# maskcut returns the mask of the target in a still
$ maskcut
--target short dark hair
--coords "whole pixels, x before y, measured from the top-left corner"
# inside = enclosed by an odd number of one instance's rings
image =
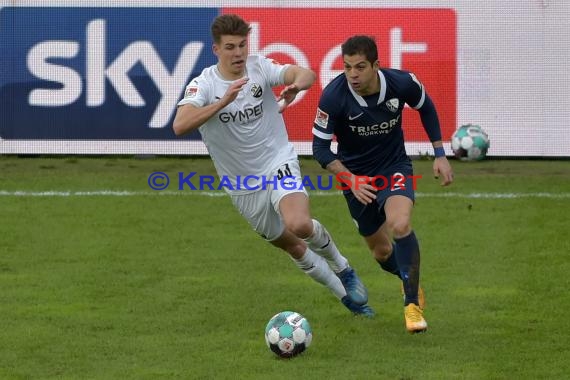
[[[225,14],[215,18],[211,26],[211,33],[215,43],[219,43],[221,40],[221,36],[226,35],[240,36],[247,37],[251,29],[250,25],[240,17],[234,14]]]
[[[376,43],[374,38],[369,36],[361,35],[352,36],[341,45],[342,55],[352,56],[355,55],[361,55],[365,56],[368,61],[372,64],[378,60],[378,51]]]

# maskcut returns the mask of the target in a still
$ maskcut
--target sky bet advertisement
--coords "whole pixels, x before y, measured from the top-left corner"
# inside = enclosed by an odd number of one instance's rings
[[[2,2],[0,9],[0,142],[25,141],[93,141],[97,144],[115,140],[143,143],[201,139],[197,132],[183,138],[174,136],[171,127],[178,103],[189,80],[217,61],[213,53],[210,26],[213,19],[222,13],[237,13],[250,22],[252,29],[249,41],[249,53],[269,56],[282,63],[293,63],[314,69],[318,78],[312,88],[300,94],[284,115],[291,141],[309,142],[318,100],[323,88],[344,69],[339,45],[354,34],[367,34],[376,37],[379,48],[381,66],[410,70],[422,81],[437,106],[444,136],[447,140],[456,127],[456,15],[452,9],[366,9],[366,20],[361,17],[364,10],[353,8],[241,8],[94,6],[60,2],[50,7],[48,1],[36,6],[10,6],[13,2]],[[407,108],[403,114],[407,141],[427,141],[417,113]],[[296,28],[285,27],[275,19],[295,20]],[[342,27],[325,27],[317,20],[326,20],[326,25],[342,25]],[[346,23],[350,17],[363,22]],[[55,144],[54,153],[61,153]]]

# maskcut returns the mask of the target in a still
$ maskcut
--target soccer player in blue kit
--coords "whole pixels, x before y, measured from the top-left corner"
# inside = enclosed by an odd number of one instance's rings
[[[441,184],[445,186],[453,182],[453,173],[442,146],[440,125],[435,107],[422,84],[413,73],[394,69],[379,68],[377,45],[372,37],[359,35],[349,38],[341,46],[344,65],[344,72],[332,80],[324,89],[320,99],[313,128],[313,155],[322,167],[346,180],[350,188],[343,191],[350,213],[375,259],[384,270],[401,278],[404,295],[404,313],[406,328],[411,334],[427,330],[427,323],[423,315],[425,303],[423,292],[420,286],[420,255],[419,244],[411,225],[411,217],[414,201],[414,183],[412,163],[405,150],[402,122],[402,113],[405,103],[419,112],[423,126],[434,148],[435,158],[433,168],[436,178],[441,177]],[[359,183],[356,176],[377,177],[368,183]],[[334,134],[338,143],[337,155],[330,150]]]

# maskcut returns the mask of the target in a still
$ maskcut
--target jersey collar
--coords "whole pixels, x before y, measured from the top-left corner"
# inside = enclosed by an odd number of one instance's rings
[[[380,82],[380,90],[378,99],[377,104],[378,104],[382,103],[385,99],[387,87],[386,83],[386,79],[384,75],[381,70],[378,70],[378,74]],[[357,94],[352,87],[348,83],[348,87],[353,96],[358,103],[361,107],[368,107],[367,103],[366,102],[363,97]]]

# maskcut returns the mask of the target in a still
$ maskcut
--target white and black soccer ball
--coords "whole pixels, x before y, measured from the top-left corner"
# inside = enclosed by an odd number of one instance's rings
[[[299,313],[291,311],[283,311],[273,316],[269,321],[265,329],[265,340],[268,347],[278,356],[284,358],[290,358],[299,354],[307,349],[311,343],[312,339],[312,330],[307,319]]]
[[[467,124],[458,128],[454,133],[451,140],[451,148],[456,157],[464,161],[469,161],[482,160],[486,157],[488,149],[490,148],[490,140],[488,135],[479,125]]]

